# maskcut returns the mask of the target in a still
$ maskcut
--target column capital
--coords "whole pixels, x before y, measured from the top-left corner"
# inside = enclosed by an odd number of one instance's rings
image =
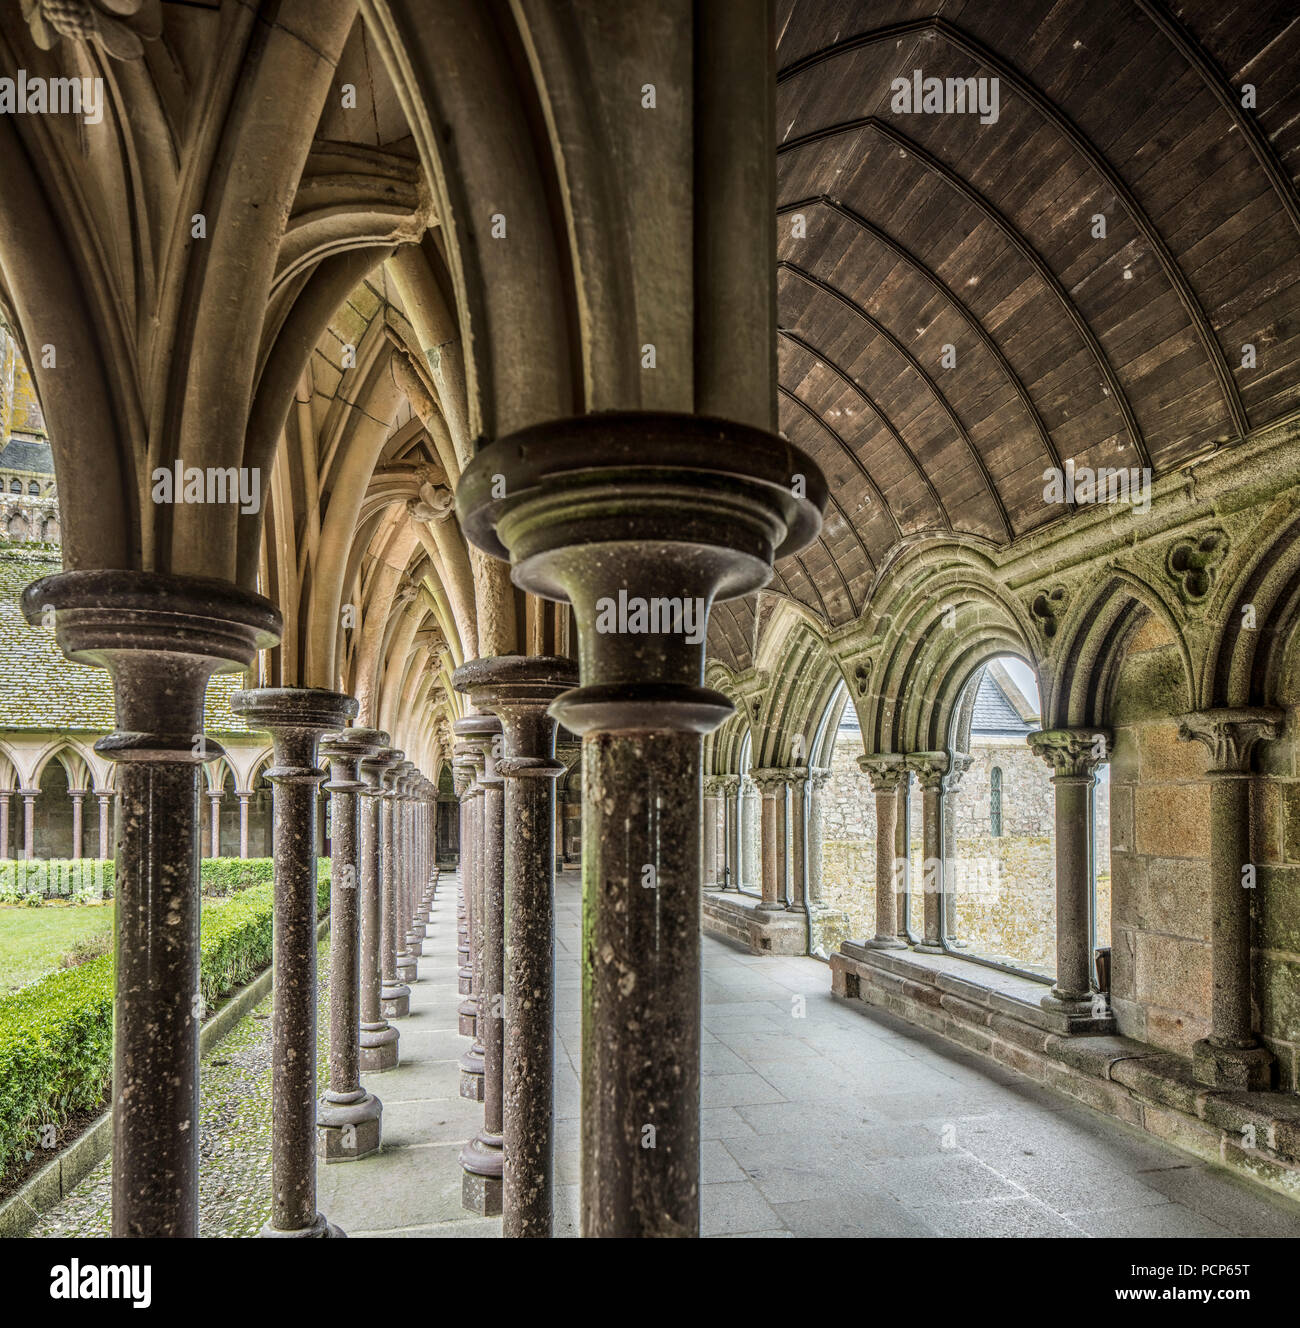
[[[966,753],[953,753],[950,757],[950,768],[943,778],[942,789],[945,794],[954,793],[960,783],[962,777],[971,767],[973,763],[973,757]]]
[[[1281,732],[1284,716],[1281,710],[1269,707],[1220,707],[1186,714],[1180,717],[1178,735],[1181,741],[1201,741],[1211,754],[1208,774],[1248,774],[1254,749],[1258,743],[1276,739]]]
[[[714,775],[705,775],[702,781],[703,792],[706,797],[716,797],[724,793],[724,776]]]
[[[749,779],[757,786],[765,797],[776,796],[777,792],[788,784],[790,780],[790,771],[782,768],[761,768],[749,770]]]
[[[453,723],[453,730],[472,750],[471,759],[476,769],[476,781],[470,792],[481,791],[488,785],[499,785],[502,780],[495,767],[503,746],[501,736],[503,732],[502,722],[497,716],[489,713],[477,713],[462,717]]]
[[[726,795],[734,794],[740,787],[742,777],[738,774],[730,773],[716,776],[720,792]]]
[[[904,759],[905,768],[918,776],[918,781],[924,791],[937,791],[942,789],[942,782],[949,769],[949,753],[942,751],[924,751],[905,754]]]
[[[860,770],[868,776],[873,792],[878,793],[896,792],[908,774],[905,759],[901,754],[891,753],[876,753],[859,756],[857,762]]]
[[[321,787],[328,792],[363,792],[368,786],[359,779],[361,761],[376,755],[386,749],[390,740],[388,734],[378,730],[363,728],[349,728],[325,736],[320,743],[320,754],[331,763],[331,779]]]
[[[1111,735],[1107,730],[1092,728],[1060,728],[1040,731],[1027,735],[1026,741],[1031,750],[1053,769],[1053,779],[1084,779],[1091,781],[1095,773],[1096,766],[1109,758],[1111,747]]]
[[[505,778],[528,777],[559,779],[567,768],[554,757],[555,721],[549,710],[556,699],[579,684],[577,664],[568,657],[505,655],[469,661],[454,671],[452,681],[457,690],[468,695],[475,706],[492,711],[498,720],[505,755],[495,761],[495,770]]]
[[[316,768],[319,738],[325,733],[341,729],[360,710],[357,700],[350,696],[325,689],[288,687],[252,689],[234,692],[230,701],[231,710],[246,719],[252,728],[271,733],[275,766],[265,771],[265,777],[272,783],[285,780],[320,780],[325,772]]]

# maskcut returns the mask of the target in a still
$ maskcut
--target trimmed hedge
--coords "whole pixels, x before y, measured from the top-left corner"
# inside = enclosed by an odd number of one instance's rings
[[[0,1180],[16,1162],[25,1162],[40,1143],[43,1126],[54,1125],[57,1131],[73,1114],[100,1106],[107,1095],[111,1079],[114,959],[112,954],[48,976],[0,1000]],[[208,1006],[256,975],[272,961],[273,884],[267,881],[247,887],[229,902],[206,912],[201,921],[200,958],[200,991]],[[317,906],[320,913],[329,911],[329,859],[318,860]]]
[[[98,898],[112,897],[115,877],[115,859],[0,859],[0,899],[15,901],[24,896],[63,897],[74,898],[79,894],[88,894]]]

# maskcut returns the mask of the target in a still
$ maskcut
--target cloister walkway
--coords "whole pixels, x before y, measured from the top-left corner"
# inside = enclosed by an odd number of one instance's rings
[[[1300,1236],[1300,1208],[1174,1149],[884,1013],[833,999],[826,965],[810,958],[752,957],[706,935],[703,970],[702,1233],[707,1236]],[[358,1163],[319,1167],[320,1209],[352,1236],[498,1236],[501,1220],[470,1217],[460,1208],[459,1148],[481,1126],[482,1107],[459,1097],[457,1061],[469,1043],[456,1032],[455,876],[442,876],[408,1019],[401,1022],[402,1066],[366,1081],[385,1100],[385,1151]],[[575,871],[557,879],[556,1234],[577,1234],[580,1014],[580,881]]]

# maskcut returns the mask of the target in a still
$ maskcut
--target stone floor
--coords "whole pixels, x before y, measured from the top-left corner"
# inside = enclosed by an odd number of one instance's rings
[[[809,958],[752,957],[704,937],[702,1216],[705,1236],[1300,1236],[1300,1208],[880,1012],[831,998],[827,966]],[[468,1044],[456,1031],[455,878],[443,876],[408,1019],[401,1021],[402,1065],[365,1079],[385,1102],[385,1149],[375,1157],[318,1168],[320,1209],[352,1236],[497,1236],[501,1220],[471,1217],[461,1209],[458,1150],[482,1123],[481,1105],[459,1098],[457,1060]],[[269,998],[203,1061],[201,1235],[255,1236],[269,1211]],[[580,885],[577,873],[565,873],[557,884],[557,1235],[576,1236],[579,1174]],[[96,1236],[108,1232],[110,1165],[106,1160],[31,1232],[38,1236]],[[323,1084],[327,997],[322,946],[320,1024]]]
[[[751,956],[704,937],[702,1221],[705,1236],[1299,1236],[1300,1207],[1276,1197],[883,1013],[831,998],[827,966],[813,959]],[[500,1220],[469,1217],[460,1209],[459,1147],[481,1124],[481,1106],[458,1097],[457,1059],[468,1045],[455,1030],[455,878],[442,878],[409,1018],[402,1022],[403,1065],[367,1080],[385,1102],[385,1151],[378,1157],[320,1168],[321,1210],[352,1235],[452,1236],[500,1234]],[[579,1178],[580,884],[577,872],[566,872],[557,883],[557,1235],[576,1235]]]

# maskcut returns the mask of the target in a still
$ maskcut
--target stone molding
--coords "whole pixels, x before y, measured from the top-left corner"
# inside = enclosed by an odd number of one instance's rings
[[[896,793],[909,773],[903,755],[891,753],[861,755],[857,759],[857,763],[862,772],[868,776],[873,793]]]
[[[1284,716],[1281,710],[1263,707],[1223,707],[1188,713],[1180,717],[1178,734],[1179,740],[1203,742],[1210,754],[1210,765],[1207,774],[1249,775],[1253,750],[1258,743],[1276,739],[1281,732]]]
[[[760,791],[763,797],[776,797],[779,791],[789,784],[791,775],[789,770],[778,768],[761,768],[756,770],[751,769],[748,777]]]
[[[931,791],[942,790],[943,780],[949,769],[949,753],[942,751],[926,751],[907,754],[904,758],[906,768],[916,774],[923,791]]]

